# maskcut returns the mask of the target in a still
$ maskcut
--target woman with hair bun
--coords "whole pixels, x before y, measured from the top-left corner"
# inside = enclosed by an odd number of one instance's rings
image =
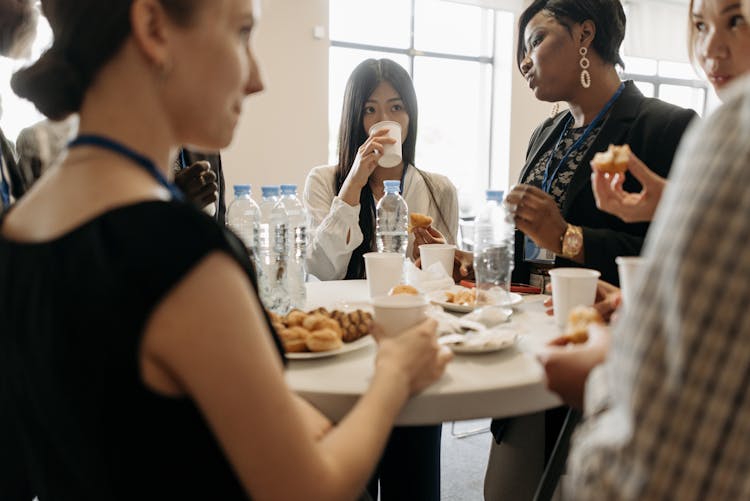
[[[435,321],[427,321],[395,337],[380,340],[370,388],[337,426],[292,392],[285,383],[283,349],[257,297],[254,271],[242,241],[183,199],[170,180],[172,160],[183,143],[215,151],[230,144],[245,98],[263,88],[249,40],[256,18],[253,0],[45,0],[44,5],[54,33],[54,45],[37,63],[13,76],[13,90],[33,101],[50,119],[80,113],[80,129],[65,160],[46,174],[11,210],[0,216],[0,495],[4,499],[159,499],[354,499],[363,492],[396,418],[407,399],[440,377],[451,354],[437,345]],[[209,79],[194,79],[195,74],[212,75]]]

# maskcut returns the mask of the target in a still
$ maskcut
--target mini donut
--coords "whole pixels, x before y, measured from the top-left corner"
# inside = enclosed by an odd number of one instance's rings
[[[390,289],[388,295],[392,296],[397,295],[418,295],[419,291],[414,287],[410,285],[403,284],[399,284]]]
[[[432,217],[424,214],[418,213],[409,213],[409,225],[408,232],[413,232],[415,228],[427,228],[431,225],[433,221]]]
[[[302,352],[307,351],[306,341],[310,334],[307,330],[298,326],[280,330],[279,335],[285,348],[286,352]]]
[[[337,332],[329,328],[323,328],[325,329],[316,330],[310,333],[306,340],[306,344],[308,349],[313,352],[318,352],[334,350],[340,348],[343,344],[341,337]]]
[[[307,315],[307,314],[300,310],[293,310],[289,312],[285,318],[285,322],[289,327],[298,326],[302,326],[303,322]]]
[[[596,171],[613,174],[618,173],[622,174],[626,171],[631,151],[628,145],[617,146],[610,144],[607,150],[603,152],[596,153],[592,161],[592,168]]]

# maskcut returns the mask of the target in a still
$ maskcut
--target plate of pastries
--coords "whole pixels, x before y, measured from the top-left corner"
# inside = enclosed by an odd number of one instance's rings
[[[357,350],[373,344],[373,340],[370,334],[373,327],[373,318],[370,312],[360,309],[350,311],[336,310],[329,311],[325,308],[319,308],[307,312],[295,309],[283,316],[270,314],[273,325],[285,349],[286,359],[311,359],[332,356]]]
[[[477,303],[477,290],[473,288],[468,288],[461,286],[454,286],[447,290],[435,291],[428,294],[428,298],[432,303],[440,306],[449,311],[460,312],[466,313],[474,310]],[[509,293],[507,302],[503,302],[500,306],[514,306],[523,302],[523,298],[518,293]]]

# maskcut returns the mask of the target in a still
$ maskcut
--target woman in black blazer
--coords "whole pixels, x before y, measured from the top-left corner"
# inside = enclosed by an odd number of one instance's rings
[[[559,266],[582,266],[600,271],[602,279],[615,284],[619,283],[615,257],[640,254],[648,227],[647,223],[629,224],[597,208],[592,190],[590,161],[597,152],[606,150],[610,144],[628,144],[634,154],[661,176],[667,177],[678,143],[696,113],[658,100],[644,97],[632,82],[622,82],[615,66],[625,66],[619,54],[625,31],[625,16],[620,0],[535,0],[520,17],[517,56],[518,67],[538,99],[552,103],[565,102],[569,109],[543,122],[532,135],[518,185],[506,197],[505,204],[513,213],[516,226],[515,257],[513,281],[543,285],[548,268]],[[567,409],[562,408],[516,419],[493,421],[492,430],[498,444],[502,441],[506,447],[492,446],[485,481],[485,499],[531,499],[551,450],[554,445]],[[629,175],[624,184],[626,191],[640,191],[640,185]]]
[[[519,184],[511,190],[505,202],[514,213],[517,230],[516,239],[514,281],[527,282],[541,279],[548,269],[555,266],[582,266],[599,270],[604,280],[618,284],[615,259],[618,255],[639,255],[648,227],[646,223],[630,224],[597,209],[591,186],[589,163],[596,152],[606,150],[609,144],[628,144],[635,155],[661,176],[666,177],[681,137],[696,113],[655,99],[644,97],[633,83],[620,81],[615,65],[625,66],[618,53],[625,31],[625,17],[620,2],[613,0],[565,0],[561,1],[537,0],[520,17],[517,56],[519,68],[538,99],[551,102],[567,102],[569,109],[542,123],[531,137]],[[624,186],[627,191],[639,191],[640,185],[629,175]]]

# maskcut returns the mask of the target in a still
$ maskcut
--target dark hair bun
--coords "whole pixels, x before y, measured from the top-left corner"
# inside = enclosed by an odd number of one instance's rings
[[[16,94],[31,101],[46,116],[52,120],[62,120],[72,113],[79,111],[85,91],[85,85],[76,69],[53,49],[44,53],[36,63],[15,73],[12,78],[11,83],[12,88]]]

